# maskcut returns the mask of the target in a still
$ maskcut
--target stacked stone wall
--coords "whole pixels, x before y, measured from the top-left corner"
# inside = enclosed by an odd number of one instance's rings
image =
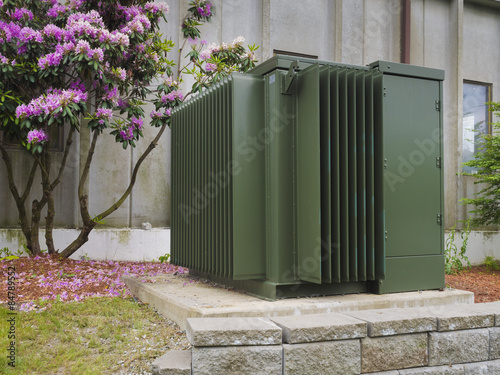
[[[500,302],[481,304],[356,311],[355,312],[261,318],[190,318],[187,322],[187,334],[192,346],[191,354],[170,352],[153,363],[153,375],[192,374],[281,374],[316,374],[445,375],[500,374]]]

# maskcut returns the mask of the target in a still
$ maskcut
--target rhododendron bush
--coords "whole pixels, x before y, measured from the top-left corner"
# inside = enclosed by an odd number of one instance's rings
[[[88,240],[88,236],[97,223],[115,211],[129,196],[136,179],[139,167],[154,148],[169,123],[172,109],[188,97],[234,71],[246,71],[255,65],[254,46],[249,46],[248,53],[240,36],[229,44],[211,45],[199,40],[201,36],[198,26],[210,20],[214,11],[213,3],[206,0],[192,1],[187,15],[182,23],[183,42],[179,51],[179,62],[186,56],[187,65],[176,67],[168,54],[175,45],[158,31],[161,23],[166,21],[167,3],[138,0],[102,1],[90,0],[69,0],[65,3],[57,0],[0,0],[0,124],[3,135],[0,148],[7,171],[10,190],[18,208],[20,225],[26,238],[28,250],[33,254],[39,254],[41,250],[38,238],[42,209],[48,210],[45,219],[46,243],[49,253],[56,253],[52,234],[55,211],[53,192],[63,178],[67,158],[76,132],[91,132],[91,137],[78,188],[78,198],[83,225],[79,237],[60,253],[67,258]],[[100,135],[110,135],[125,148],[132,147],[142,138],[148,124],[149,131],[155,131],[156,136],[136,162],[129,185],[115,204],[94,217],[90,216],[87,205],[88,199],[84,189]],[[15,183],[14,168],[6,142],[19,144],[34,160],[26,185],[21,191]],[[50,136],[54,127],[64,127],[65,140],[62,152],[62,162],[54,169],[51,146],[57,141]],[[30,215],[27,199],[38,175],[44,194],[32,202]],[[194,83],[189,92],[181,92],[182,77],[187,74],[194,76]],[[145,114],[145,105],[154,104],[154,111]],[[188,42],[192,49],[184,56],[183,52]]]

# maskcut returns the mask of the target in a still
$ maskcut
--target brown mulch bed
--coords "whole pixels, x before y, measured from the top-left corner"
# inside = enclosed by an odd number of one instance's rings
[[[53,255],[41,255],[43,256],[0,261],[0,304],[7,304],[8,281],[9,275],[15,284],[15,297],[21,310],[31,311],[34,302],[41,300],[78,301],[91,297],[114,297],[131,298],[131,293],[121,279],[121,275],[142,276],[153,276],[161,274],[186,273],[188,270],[167,263],[145,262],[104,261],[63,259]]]
[[[500,299],[500,270],[495,270],[489,269],[484,266],[474,266],[469,269],[466,269],[455,275],[446,275],[446,285],[451,288],[470,291],[474,293],[475,303],[499,301]]]

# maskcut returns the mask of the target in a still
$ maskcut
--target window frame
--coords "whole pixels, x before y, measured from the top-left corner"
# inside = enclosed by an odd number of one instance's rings
[[[487,91],[486,99],[488,99],[483,103],[486,108],[486,115],[485,122],[486,120],[485,134],[484,132],[481,134],[488,135],[492,135],[492,122],[493,118],[492,113],[489,109],[487,103],[492,102],[493,84],[485,82],[463,79],[463,85],[467,84],[476,86],[485,87]],[[466,140],[464,136],[464,126],[463,128],[464,120],[464,112],[465,108],[463,98],[463,88],[462,91],[462,133],[461,138],[462,142],[461,153],[462,153],[461,162],[463,163],[469,160],[464,160],[464,144]],[[476,145],[474,142],[474,151],[471,155],[476,155]]]

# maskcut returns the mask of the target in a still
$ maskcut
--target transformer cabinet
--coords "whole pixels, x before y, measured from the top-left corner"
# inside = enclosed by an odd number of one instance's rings
[[[358,66],[277,55],[245,74],[233,74],[175,109],[172,115],[172,228],[171,259],[173,264],[189,268],[190,272],[269,300],[290,297],[368,292],[385,293],[444,288],[443,174],[442,169],[442,85],[444,71],[382,61],[365,66]]]

